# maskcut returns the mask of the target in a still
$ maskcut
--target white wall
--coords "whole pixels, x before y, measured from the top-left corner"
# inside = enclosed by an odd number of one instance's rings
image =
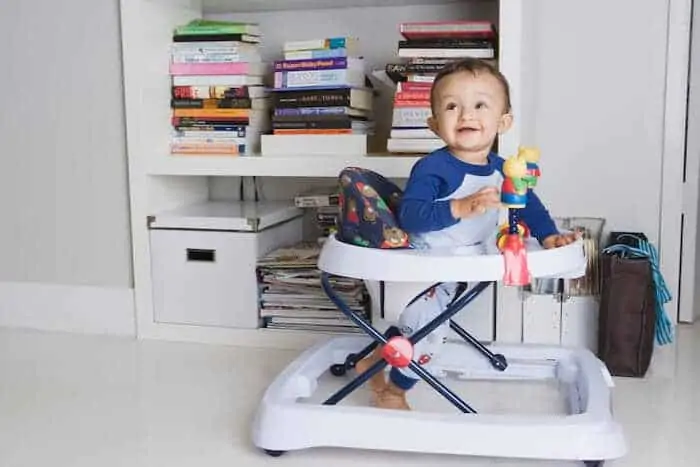
[[[3,0],[0,9],[0,84],[2,108],[0,116],[0,209],[2,224],[0,231],[0,281],[21,281],[128,288],[132,286],[121,73],[118,0],[61,0]]]
[[[527,104],[531,112],[516,117],[526,120],[523,129],[526,143],[540,146],[542,153],[541,165],[543,173],[539,190],[555,215],[606,217],[608,228],[644,231],[655,243],[658,239],[661,186],[661,172],[663,141],[665,68],[668,1],[606,0],[569,1],[555,0],[526,0],[528,47],[533,47],[526,62],[525,90],[532,92]]]
[[[700,49],[700,6],[695,6],[693,13],[693,20],[691,57],[689,81],[688,120],[686,179],[687,183],[684,193],[684,234],[682,274],[682,301],[687,300],[681,315],[681,321],[692,321],[700,318],[700,201],[699,197],[700,193]]]

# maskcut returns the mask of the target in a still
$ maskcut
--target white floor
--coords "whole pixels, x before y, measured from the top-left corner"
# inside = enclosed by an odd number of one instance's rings
[[[304,451],[273,459],[252,448],[248,431],[255,407],[268,382],[296,355],[292,352],[160,342],[139,342],[123,339],[0,329],[0,467],[187,467],[242,467],[272,465],[291,467],[356,467],[359,461],[365,466],[550,466],[570,464],[481,459],[328,449]],[[681,328],[677,345],[657,351],[652,369],[645,380],[616,380],[615,414],[625,427],[631,452],[625,459],[609,465],[643,467],[700,466],[700,326]]]

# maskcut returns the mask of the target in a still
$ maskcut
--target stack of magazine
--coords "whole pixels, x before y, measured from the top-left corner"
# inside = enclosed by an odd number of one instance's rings
[[[316,266],[321,247],[314,243],[302,243],[292,247],[275,250],[258,261],[257,272],[260,296],[260,317],[265,328],[307,331],[352,333],[359,332],[359,328],[334,305],[321,288],[321,272]],[[365,319],[369,319],[369,301],[367,291],[362,280],[331,276],[331,283],[334,289],[347,305]]]

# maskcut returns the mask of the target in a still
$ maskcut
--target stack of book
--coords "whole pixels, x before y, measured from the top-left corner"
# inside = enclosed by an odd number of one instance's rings
[[[334,305],[321,288],[320,275],[317,265],[320,248],[317,244],[304,244],[275,250],[258,261],[257,271],[260,294],[260,317],[264,328],[307,331],[353,333],[361,330]],[[365,319],[369,319],[369,301],[367,291],[362,280],[334,276],[330,278],[333,288],[349,307]]]
[[[398,56],[402,62],[386,64],[386,73],[397,85],[395,94],[391,133],[387,143],[387,151],[394,153],[428,153],[443,146],[444,142],[427,127],[427,119],[431,116],[430,99],[430,90],[436,75],[444,65],[454,60],[467,57],[474,57],[496,62],[496,33],[493,23],[485,21],[448,21],[444,22],[420,22],[404,23],[400,25],[400,32],[404,39],[398,42]]]
[[[357,38],[338,37],[312,40],[289,41],[284,44],[284,59],[274,62],[274,87],[271,93],[271,102],[274,112],[272,119],[272,135],[263,137],[262,149],[263,155],[276,155],[280,152],[302,154],[321,152],[337,152],[340,146],[356,146],[366,139],[367,135],[373,134],[372,100],[373,94],[366,77],[364,59],[360,56]]]
[[[172,93],[171,100],[173,133],[171,143],[171,154],[212,154],[235,155],[252,154],[260,151],[260,135],[269,129],[269,105],[263,85],[263,78],[268,70],[259,53],[260,32],[258,24],[196,20],[175,28],[171,50],[170,73],[172,77]]]
[[[322,244],[331,235],[337,232],[338,226],[338,219],[340,214],[339,205],[339,200],[340,196],[336,187],[318,188],[295,196],[294,201],[296,206],[311,211],[314,218],[314,223],[317,229],[317,243]]]

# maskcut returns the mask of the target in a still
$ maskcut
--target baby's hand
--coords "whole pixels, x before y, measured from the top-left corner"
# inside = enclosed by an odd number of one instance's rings
[[[471,195],[460,199],[456,199],[452,200],[450,205],[453,217],[457,219],[462,218],[467,218],[483,214],[490,208],[501,208],[501,203],[499,191],[494,185],[489,187],[485,187]]]
[[[557,234],[551,235],[545,238],[542,243],[543,248],[548,249],[565,246],[572,243],[580,238],[580,234],[576,232],[570,232],[572,233],[561,234]]]

